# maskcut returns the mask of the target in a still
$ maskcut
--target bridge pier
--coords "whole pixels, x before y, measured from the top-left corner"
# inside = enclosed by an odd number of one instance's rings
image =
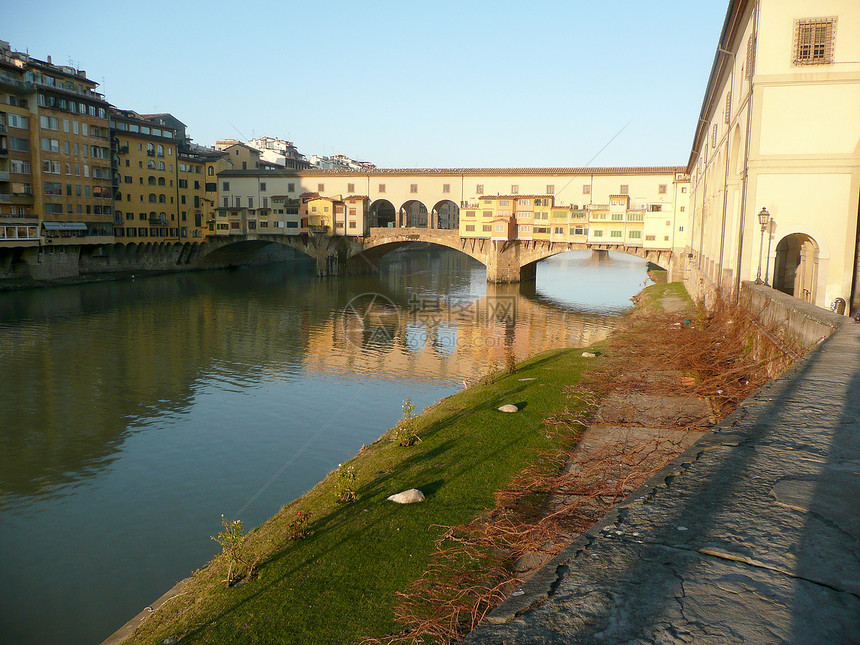
[[[605,261],[609,259],[609,251],[605,249],[592,249],[592,259],[598,261]]]
[[[533,279],[536,275],[536,263],[528,263],[523,267],[520,256],[522,247],[514,241],[493,241],[491,248],[487,250],[486,256],[487,278],[488,283],[500,284],[505,283],[516,283]]]

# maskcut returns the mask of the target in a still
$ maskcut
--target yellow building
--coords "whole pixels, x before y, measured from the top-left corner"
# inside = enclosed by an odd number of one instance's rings
[[[111,120],[114,148],[113,167],[114,165],[116,237],[128,243],[147,243],[176,242],[180,240],[177,206],[176,166],[177,162],[176,136],[174,129],[154,122],[133,111],[111,109]]]
[[[30,101],[35,100],[34,87],[21,79],[20,69],[7,56],[0,52],[0,248],[37,247],[40,241],[38,212],[35,207],[35,199],[33,190],[34,168],[38,170],[38,157],[32,147]]]

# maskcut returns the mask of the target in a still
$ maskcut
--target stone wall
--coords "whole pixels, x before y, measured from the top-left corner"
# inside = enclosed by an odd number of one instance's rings
[[[753,282],[744,282],[741,287],[740,305],[764,326],[776,326],[792,340],[805,350],[812,348],[829,336],[842,324],[852,323],[850,318],[836,314],[778,291],[766,285],[758,285]]]

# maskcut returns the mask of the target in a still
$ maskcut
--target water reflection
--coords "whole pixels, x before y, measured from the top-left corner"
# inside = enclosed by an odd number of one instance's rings
[[[0,294],[0,363],[2,367],[0,461],[0,576],[16,584],[0,585],[0,633],[11,642],[96,642],[212,555],[219,516],[243,509],[242,519],[251,525],[261,522],[395,422],[403,400],[410,396],[420,409],[514,356],[521,358],[548,348],[588,344],[604,336],[645,277],[644,261],[623,258],[598,266],[582,253],[542,262],[533,288],[486,286],[484,268],[453,250],[429,249],[389,254],[379,275],[320,280],[298,265],[182,275]]]

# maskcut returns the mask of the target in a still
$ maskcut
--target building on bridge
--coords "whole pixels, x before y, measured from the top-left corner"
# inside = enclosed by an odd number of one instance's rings
[[[230,169],[219,173],[223,206],[217,219],[232,222],[230,231],[236,234],[252,230],[243,223],[256,217],[254,206],[275,192],[282,204],[309,194],[332,201],[329,205],[333,213],[334,203],[343,193],[362,200],[363,222],[359,217],[353,230],[348,222],[345,235],[362,235],[374,228],[416,228],[458,230],[463,237],[577,242],[658,249],[670,249],[685,242],[689,178],[677,167],[636,168],[501,169],[375,170],[368,172],[307,170],[298,172],[242,169]],[[284,222],[276,226],[290,235],[309,232],[304,221],[297,230],[288,226],[286,214],[276,213]],[[335,234],[343,234],[330,222],[320,223]]]

